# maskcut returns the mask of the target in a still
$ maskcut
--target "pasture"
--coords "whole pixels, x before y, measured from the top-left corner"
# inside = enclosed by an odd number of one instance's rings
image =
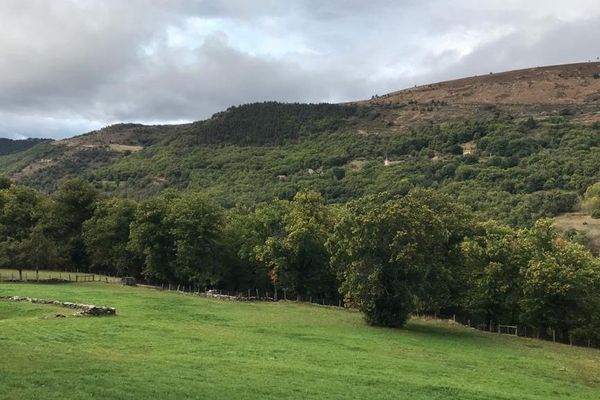
[[[0,283],[0,295],[18,295],[117,307],[116,317],[77,317],[55,318],[58,313],[69,315],[70,310],[47,305],[0,301],[0,399],[179,399],[186,398],[219,399],[462,399],[600,399],[600,351],[482,332],[443,321],[412,319],[405,329],[384,329],[366,326],[358,312],[289,302],[269,303],[249,303],[221,301],[139,287],[129,287],[95,282],[62,284]]]

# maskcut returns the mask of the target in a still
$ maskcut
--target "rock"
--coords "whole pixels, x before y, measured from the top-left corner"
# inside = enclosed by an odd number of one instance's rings
[[[89,315],[94,316],[109,315],[116,315],[116,309],[113,307],[98,306],[89,304],[84,304],[68,302],[62,302],[53,300],[49,300],[16,296],[0,296],[0,299],[4,299],[14,301],[26,301],[37,304],[49,304],[81,310],[74,314],[80,316]],[[57,317],[65,317],[61,314],[57,314]]]
[[[121,284],[127,286],[136,286],[136,282],[135,278],[131,277],[125,277],[121,278]]]

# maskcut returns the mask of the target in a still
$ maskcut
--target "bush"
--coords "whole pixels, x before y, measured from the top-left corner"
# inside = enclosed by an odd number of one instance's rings
[[[591,211],[591,217],[595,219],[600,219],[600,208],[596,208]]]
[[[559,113],[560,116],[570,116],[575,115],[575,111],[573,109],[567,108],[563,108],[565,109],[561,109]]]

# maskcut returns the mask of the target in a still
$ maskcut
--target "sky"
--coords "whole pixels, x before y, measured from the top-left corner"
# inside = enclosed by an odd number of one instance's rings
[[[233,105],[270,100],[289,102],[339,102],[363,99],[412,86],[467,76],[535,66],[595,60],[600,54],[600,0],[478,0],[209,0],[0,0],[0,137],[18,138],[33,137],[65,138],[119,122],[162,123],[182,123],[206,118]]]

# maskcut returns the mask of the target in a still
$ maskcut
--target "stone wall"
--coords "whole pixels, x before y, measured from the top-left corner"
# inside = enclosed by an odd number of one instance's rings
[[[85,304],[42,299],[18,296],[0,296],[0,300],[4,300],[20,302],[28,302],[38,304],[46,304],[59,306],[78,310],[72,315],[81,316],[105,316],[116,315],[116,310],[114,307],[98,306],[89,304]]]

